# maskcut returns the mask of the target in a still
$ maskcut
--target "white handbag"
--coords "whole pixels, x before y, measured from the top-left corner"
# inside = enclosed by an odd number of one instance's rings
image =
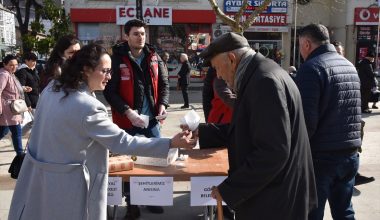
[[[15,99],[17,100],[13,100],[10,105],[11,111],[14,115],[16,115],[21,114],[29,110],[28,109],[28,108],[25,101],[22,99]]]

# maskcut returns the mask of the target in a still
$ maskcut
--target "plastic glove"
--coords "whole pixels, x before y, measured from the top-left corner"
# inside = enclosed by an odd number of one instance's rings
[[[140,116],[137,111],[130,109],[129,109],[125,111],[125,114],[127,117],[131,122],[133,126],[143,128],[145,127],[145,123],[143,119]]]
[[[167,115],[166,109],[164,105],[160,104],[158,110],[158,114],[156,118],[159,120],[165,120]]]

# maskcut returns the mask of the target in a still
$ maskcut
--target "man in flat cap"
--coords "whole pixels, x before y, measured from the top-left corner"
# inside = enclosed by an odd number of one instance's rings
[[[199,55],[205,59],[205,63],[215,68],[218,78],[222,78],[237,93],[232,120],[230,124],[200,124],[198,129],[199,143],[202,148],[227,146],[229,155],[229,177],[218,186],[213,188],[212,194],[214,198],[222,199],[236,212],[236,219],[241,220],[263,219],[270,220],[306,220],[309,210],[316,205],[316,194],[312,161],[308,137],[304,119],[300,94],[295,84],[287,72],[276,63],[251,49],[247,41],[243,36],[233,33],[226,33],[213,42]]]
[[[359,62],[357,66],[358,70],[358,72],[361,84],[361,105],[362,113],[371,113],[372,111],[370,110],[368,105],[370,101],[371,97],[372,89],[377,87],[376,78],[376,76],[374,72],[373,66],[375,59],[376,56],[374,51],[369,51],[365,57],[361,60]],[[377,108],[377,107],[374,102],[372,108]]]
[[[355,219],[354,212],[351,202],[355,177],[359,164],[358,150],[361,145],[361,112],[360,89],[360,81],[356,70],[352,63],[337,53],[334,45],[330,44],[328,31],[326,27],[320,24],[311,24],[302,28],[299,32],[299,46],[301,55],[305,61],[299,69],[295,80],[300,90],[306,124],[310,141],[318,196],[318,208],[312,211],[309,216],[309,220],[323,220],[325,203],[328,199],[333,219]]]

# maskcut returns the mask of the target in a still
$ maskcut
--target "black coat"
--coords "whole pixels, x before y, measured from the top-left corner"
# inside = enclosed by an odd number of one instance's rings
[[[367,59],[360,60],[357,67],[359,76],[360,77],[361,87],[370,89],[374,87],[376,87],[375,75],[373,69],[372,63]]]
[[[230,171],[228,178],[222,183],[218,187],[223,199],[230,207],[236,211],[236,219],[241,220],[306,220],[309,211],[316,206],[317,200],[312,160],[308,136],[304,119],[300,94],[295,84],[288,74],[277,64],[257,53],[247,68],[244,74],[235,105],[231,125],[200,124],[199,133],[200,147],[228,146]]]
[[[190,81],[190,76],[191,66],[189,62],[190,61],[185,61],[184,63],[183,61],[180,71],[179,70],[178,75],[180,78],[178,79],[180,87],[189,85]]]
[[[24,93],[25,99],[25,101],[28,107],[36,108],[37,103],[39,98],[40,91],[39,89],[40,79],[39,77],[36,69],[32,70],[27,67],[24,68],[20,69],[15,73],[15,74],[22,86],[28,86],[32,88],[32,91],[27,93],[26,92]]]
[[[331,44],[328,44],[320,46],[313,51],[299,69],[296,77],[296,81],[303,101],[304,114],[308,131],[312,152],[321,152],[336,151],[357,148],[361,146],[360,130],[361,126],[360,89],[360,81],[355,68],[352,63],[336,52],[335,47]]]

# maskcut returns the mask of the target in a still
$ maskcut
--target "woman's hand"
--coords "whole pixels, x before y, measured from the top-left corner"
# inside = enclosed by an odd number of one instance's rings
[[[28,86],[23,86],[23,91],[27,93],[32,91],[32,88]]]
[[[194,148],[197,142],[197,139],[193,137],[193,136],[191,131],[183,131],[177,134],[171,139],[170,148],[181,148],[190,149]]]

